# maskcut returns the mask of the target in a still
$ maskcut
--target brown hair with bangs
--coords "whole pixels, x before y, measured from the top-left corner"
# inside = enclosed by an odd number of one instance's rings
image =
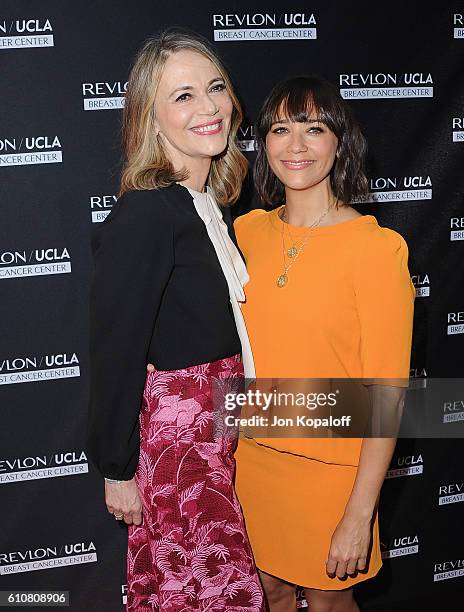
[[[256,190],[262,201],[269,205],[277,205],[285,202],[285,187],[270,168],[266,153],[266,138],[275,120],[285,118],[292,122],[306,122],[310,119],[315,119],[324,124],[334,133],[338,140],[337,155],[330,173],[330,181],[333,194],[339,201],[347,204],[355,199],[364,197],[369,189],[364,169],[367,144],[347,102],[343,99],[333,85],[321,77],[312,75],[291,78],[276,85],[271,91],[259,113],[255,129],[255,144],[257,156],[254,168],[254,181]]]

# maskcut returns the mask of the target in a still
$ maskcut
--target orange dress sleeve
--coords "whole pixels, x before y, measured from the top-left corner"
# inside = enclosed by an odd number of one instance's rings
[[[409,377],[415,291],[408,269],[408,247],[401,235],[387,228],[380,229],[368,237],[367,242],[355,269],[354,284],[357,308],[360,325],[360,354],[364,384],[382,384],[407,387]]]

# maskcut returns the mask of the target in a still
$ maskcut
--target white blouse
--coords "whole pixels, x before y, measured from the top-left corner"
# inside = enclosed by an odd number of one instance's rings
[[[231,305],[242,347],[242,355],[245,377],[249,379],[255,378],[255,367],[250,343],[243,315],[239,304],[245,302],[245,295],[243,287],[249,280],[249,276],[242,258],[238,250],[229,235],[227,226],[223,219],[221,210],[215,200],[213,190],[207,185],[207,192],[200,192],[187,188],[192,197],[196,211],[205,224],[208,235],[213,245],[228,285]]]

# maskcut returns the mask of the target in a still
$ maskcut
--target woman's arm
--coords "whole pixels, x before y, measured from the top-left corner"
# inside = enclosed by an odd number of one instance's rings
[[[365,438],[363,441],[360,456],[360,460],[356,478],[351,495],[345,510],[345,515],[354,517],[358,517],[362,520],[366,520],[370,521],[376,508],[381,488],[393,454],[396,444],[396,438]]]
[[[87,450],[91,460],[104,477],[121,480],[130,480],[135,473],[139,456],[139,415],[146,373],[147,353],[161,299],[173,267],[173,230],[169,205],[160,191],[128,191],[118,202],[104,223],[96,229],[92,245],[95,267],[91,285],[90,302],[90,394],[87,435]],[[112,483],[113,488],[120,486]]]
[[[370,420],[368,430],[362,443],[356,479],[342,518],[333,535],[326,567],[328,575],[343,576],[365,568],[371,536],[371,523],[376,509],[381,488],[395,447],[409,374],[414,298],[415,292],[407,267],[408,251],[406,243],[400,235],[390,230],[378,227],[378,232],[369,237],[355,269],[355,288],[360,326],[360,352],[364,385],[368,385],[370,404]]]
[[[342,578],[347,574],[353,574],[358,570],[365,570],[371,535],[371,528],[372,518],[377,505],[381,487],[395,447],[396,439],[388,438],[372,438],[363,440],[360,457],[360,461],[354,486],[342,519],[333,534],[326,567],[327,575]]]

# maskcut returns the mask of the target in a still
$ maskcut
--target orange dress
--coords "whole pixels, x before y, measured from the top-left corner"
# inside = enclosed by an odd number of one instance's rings
[[[235,229],[239,245],[245,257],[250,280],[246,287],[247,300],[243,310],[254,356],[257,378],[370,378],[409,379],[413,310],[415,291],[407,268],[408,249],[404,239],[395,231],[379,226],[374,216],[368,215],[330,226],[314,228],[306,245],[288,273],[288,283],[281,289],[276,284],[277,277],[283,272],[283,236],[286,247],[290,246],[289,235],[297,242],[307,236],[308,229],[285,225],[275,211],[254,210],[236,220]],[[326,590],[344,589],[375,575],[382,566],[377,514],[373,525],[372,544],[367,572],[342,580],[328,577],[325,570],[332,534],[341,519],[355,480],[362,442],[361,438],[301,439],[280,438],[266,439],[241,438],[236,453],[236,490],[242,506],[257,566],[263,571],[304,587]]]

